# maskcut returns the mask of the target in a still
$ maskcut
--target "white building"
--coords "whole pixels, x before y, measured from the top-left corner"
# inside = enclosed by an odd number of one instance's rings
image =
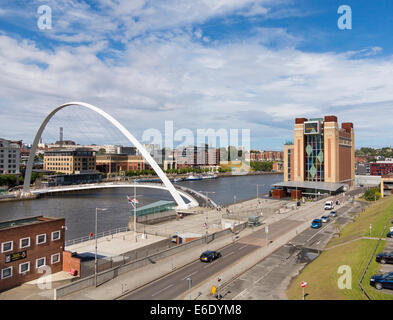
[[[20,146],[17,144],[5,139],[0,138],[0,174],[20,174]]]

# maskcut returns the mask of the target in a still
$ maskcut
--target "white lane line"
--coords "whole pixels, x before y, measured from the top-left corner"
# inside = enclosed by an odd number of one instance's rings
[[[194,272],[187,276],[182,279],[183,280],[184,280],[193,275],[199,272],[197,271]]]
[[[233,251],[228,254],[223,257],[226,257],[230,256],[230,255],[235,253],[235,251]]]
[[[232,300],[236,300],[237,297],[241,296],[249,290],[247,289],[244,290],[234,297],[233,296]]]
[[[247,245],[249,244],[245,245],[239,248],[238,250],[241,250],[250,245]]]
[[[158,291],[151,296],[153,297],[159,294],[164,291],[173,286],[173,284],[170,285]]]

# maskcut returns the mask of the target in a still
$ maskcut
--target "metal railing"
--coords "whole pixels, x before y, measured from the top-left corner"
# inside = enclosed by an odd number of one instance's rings
[[[360,279],[358,284],[361,290],[367,298],[368,300],[372,300],[372,299],[363,286],[362,283],[368,269],[372,261],[377,249],[378,248],[383,237],[386,231],[387,227],[393,216],[393,215],[390,215],[380,236],[377,243],[375,248],[372,254],[364,271]]]
[[[118,233],[125,232],[128,230],[127,227],[121,227],[119,228],[118,228],[106,231],[99,233],[96,234],[97,239],[100,238],[107,236],[113,235]],[[91,236],[86,236],[84,237],[78,238],[70,240],[65,241],[65,246],[68,246],[84,242],[95,239],[95,236],[89,237]]]

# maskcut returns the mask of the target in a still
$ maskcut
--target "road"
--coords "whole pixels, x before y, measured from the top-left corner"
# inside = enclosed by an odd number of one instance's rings
[[[155,282],[129,294],[121,299],[128,300],[168,300],[173,299],[188,290],[187,277],[192,277],[193,286],[197,285],[216,274],[241,258],[266,245],[266,234],[263,228],[240,240],[234,243],[229,245],[221,250],[222,257],[211,263],[206,263],[197,261]],[[303,221],[298,221],[287,219],[273,223],[269,226],[268,235],[268,242],[273,241],[279,237],[300,225]]]
[[[258,249],[267,245],[266,239],[269,243],[277,239],[301,225],[305,220],[316,218],[328,213],[323,210],[323,201],[318,207],[318,209],[314,208],[313,212],[303,213],[299,216],[295,214],[269,225],[268,237],[266,237],[265,228],[260,229],[234,243],[227,246],[221,250],[222,257],[211,263],[205,263],[198,261],[192,263],[179,270],[172,273],[125,296],[120,299],[127,300],[169,300],[174,299],[188,290],[187,278],[191,276],[193,286],[200,284],[249,254]],[[324,224],[323,228],[319,229],[311,229],[307,230],[307,239],[313,238],[316,235],[321,234],[328,224]],[[354,191],[356,192],[351,192],[351,197],[360,191],[358,190]],[[346,210],[346,207],[340,210]]]

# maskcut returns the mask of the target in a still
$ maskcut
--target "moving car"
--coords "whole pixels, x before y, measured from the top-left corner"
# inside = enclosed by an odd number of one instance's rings
[[[317,229],[321,227],[322,227],[322,223],[321,219],[314,219],[311,224],[311,228]]]
[[[370,285],[374,287],[378,290],[380,290],[383,288],[389,289],[393,289],[393,272],[389,272],[391,273],[373,275],[370,279]]]
[[[391,231],[387,233],[387,237],[392,238],[393,238],[393,232]]]
[[[329,217],[327,216],[323,216],[322,215],[321,220],[323,223],[327,223],[329,221]]]
[[[336,211],[332,211],[329,213],[330,217],[336,217],[337,216],[337,212]]]
[[[223,255],[219,252],[215,251],[210,251],[210,250],[202,253],[200,257],[200,261],[205,262],[210,262],[222,256]]]
[[[393,252],[383,252],[376,255],[376,262],[378,262],[384,264],[386,263],[393,264]]]
[[[325,204],[324,209],[327,210],[332,210],[334,208],[333,205],[333,201],[326,201]]]

